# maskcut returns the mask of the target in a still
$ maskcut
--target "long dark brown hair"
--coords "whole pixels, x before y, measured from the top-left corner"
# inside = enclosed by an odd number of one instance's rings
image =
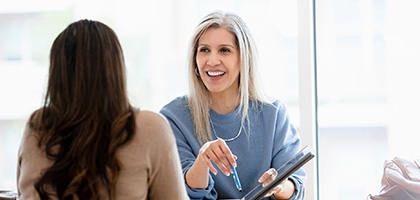
[[[98,188],[106,188],[110,199],[115,198],[115,188],[121,166],[116,154],[118,148],[129,142],[133,137],[135,126],[134,116],[135,112],[129,101],[126,91],[126,79],[123,52],[117,36],[113,30],[101,22],[89,20],[79,20],[69,25],[65,30],[60,33],[53,43],[50,54],[50,64],[48,82],[44,106],[32,114],[30,120],[30,127],[39,134],[39,147],[44,149],[47,157],[53,161],[53,165],[45,171],[35,186],[42,199],[49,199],[52,194],[48,192],[55,192],[59,199],[100,199]]]

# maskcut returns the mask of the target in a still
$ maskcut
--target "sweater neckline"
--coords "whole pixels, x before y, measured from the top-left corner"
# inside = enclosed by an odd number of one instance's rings
[[[229,123],[240,122],[241,118],[240,107],[239,105],[235,110],[230,113],[226,114],[220,114],[215,111],[211,109],[210,110],[210,116],[214,124],[224,124]]]

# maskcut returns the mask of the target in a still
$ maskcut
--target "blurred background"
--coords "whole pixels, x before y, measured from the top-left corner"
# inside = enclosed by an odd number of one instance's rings
[[[316,119],[318,128],[316,133],[318,177],[317,189],[319,199],[326,200],[366,199],[366,195],[379,193],[383,162],[396,156],[417,160],[420,156],[415,150],[419,132],[417,115],[420,111],[420,96],[417,91],[420,81],[415,72],[420,65],[419,57],[420,49],[420,15],[416,10],[418,4],[416,0],[238,0],[159,0],[155,1],[103,0],[64,0],[60,1],[46,0],[35,1],[23,0],[0,0],[0,190],[16,190],[16,172],[17,154],[25,124],[32,111],[42,106],[47,78],[50,47],[56,36],[71,23],[80,19],[92,19],[101,21],[111,27],[118,35],[124,50],[128,73],[128,87],[132,104],[143,109],[157,111],[172,99],[187,92],[186,55],[189,40],[196,25],[208,12],[218,9],[236,12],[245,20],[257,40],[260,56],[260,70],[267,92],[281,99],[288,107],[292,121],[298,128],[306,125],[300,123],[299,108],[299,93],[298,42],[298,14],[306,11],[297,6],[297,1],[309,1],[314,8],[313,25],[315,29],[314,48],[316,77],[317,113]],[[317,199],[309,195],[307,199]]]

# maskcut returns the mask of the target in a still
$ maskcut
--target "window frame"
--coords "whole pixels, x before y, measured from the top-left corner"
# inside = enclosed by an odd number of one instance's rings
[[[319,199],[319,195],[318,158],[317,126],[316,79],[316,74],[315,27],[315,4],[314,0],[297,0],[298,24],[298,55],[299,100],[300,122],[300,126],[299,131],[301,136],[302,144],[308,144],[315,150],[315,158],[304,166],[307,173],[306,190],[305,198],[312,199]]]

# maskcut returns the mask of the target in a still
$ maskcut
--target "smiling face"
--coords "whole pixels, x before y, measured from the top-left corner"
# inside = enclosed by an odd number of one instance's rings
[[[239,90],[239,81],[238,81],[240,70],[239,48],[236,44],[234,35],[230,32],[223,28],[210,28],[205,31],[199,39],[196,57],[196,63],[198,67],[201,79],[211,94],[237,95]]]

